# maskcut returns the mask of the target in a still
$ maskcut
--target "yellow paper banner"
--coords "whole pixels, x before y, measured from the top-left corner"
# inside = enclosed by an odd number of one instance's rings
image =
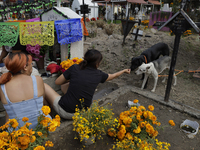
[[[45,21],[43,22],[20,22],[20,41],[21,45],[25,45],[29,44],[33,46],[36,46],[34,45],[39,44],[41,46],[45,45],[52,46],[54,45],[54,21]]]

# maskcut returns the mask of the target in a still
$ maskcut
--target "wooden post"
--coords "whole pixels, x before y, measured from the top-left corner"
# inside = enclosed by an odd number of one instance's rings
[[[181,33],[177,33],[179,34],[176,34],[175,39],[173,52],[172,57],[170,68],[168,80],[167,84],[167,88],[166,89],[164,101],[168,102],[171,88],[172,81],[174,73],[174,68],[176,64],[176,62],[178,51],[180,41],[181,35]]]

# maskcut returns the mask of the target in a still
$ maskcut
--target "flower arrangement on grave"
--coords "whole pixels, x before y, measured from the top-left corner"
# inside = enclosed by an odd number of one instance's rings
[[[175,35],[171,29],[169,35],[171,36]]]
[[[87,16],[85,20],[86,22],[90,22],[90,20]]]
[[[186,30],[183,34],[184,37],[186,37],[192,34],[191,30]]]
[[[143,106],[134,106],[132,107],[127,111],[122,112],[119,117],[119,121],[120,125],[118,129],[114,128],[111,130],[109,130],[108,135],[117,138],[117,142],[116,143],[113,147],[113,149],[118,150],[136,150],[134,149],[143,150],[158,150],[156,149],[163,150],[167,150],[170,145],[170,144],[165,142],[161,142],[156,139],[156,137],[158,134],[156,127],[160,126],[161,124],[157,119],[157,118],[153,113],[154,108],[152,105],[147,106],[149,110],[148,110]],[[133,103],[138,103],[138,100],[134,100]],[[173,120],[169,121],[172,125],[176,124],[172,124]]]
[[[57,70],[62,72],[62,73],[70,67],[75,64],[80,64],[80,63],[83,59],[82,58],[74,57],[73,59],[69,59],[65,60],[60,63],[60,66],[57,66]]]
[[[96,18],[94,16],[92,19],[91,17],[91,21],[96,21]]]
[[[108,129],[116,125],[117,127],[118,123],[118,120],[112,115],[114,115],[111,109],[108,109],[105,105],[104,107],[100,107],[98,104],[98,101],[94,101],[91,107],[87,109],[87,110],[83,108],[81,110],[77,108],[74,116],[73,117],[73,124],[74,128],[73,130],[77,132],[79,136],[81,143],[84,139],[88,139],[93,136],[96,138],[101,139],[102,139],[102,134],[106,134]],[[81,103],[84,103],[84,99],[81,100]],[[93,142],[95,142],[94,140],[93,138]],[[77,137],[74,138],[77,139]]]
[[[140,22],[142,23],[140,24],[144,25],[148,25],[149,24],[149,20],[144,20]]]
[[[147,26],[145,26],[144,29],[145,30],[149,27]]]
[[[129,20],[133,21],[135,18],[133,17],[129,17]]]
[[[45,117],[50,113],[51,109],[47,106],[43,106],[42,108],[43,114],[41,114],[38,118],[38,123],[35,129],[29,129],[29,126],[32,124],[28,122],[29,118],[26,117],[22,118],[23,123],[24,121],[24,126],[20,127],[19,128],[19,124],[16,119],[11,119],[2,126],[0,128],[1,132],[0,133],[0,149],[6,149],[19,150],[17,149],[24,150],[44,150],[46,146],[47,147],[53,147],[54,144],[50,141],[48,139],[49,132],[53,132],[57,129],[56,128],[60,126],[60,116],[56,115],[54,119],[49,119],[51,118]],[[44,145],[44,141],[46,141],[45,143]]]
[[[48,48],[48,46],[47,45],[41,46],[37,44],[34,46],[29,45],[31,44],[27,44],[26,47],[27,52],[31,54],[33,58],[33,60],[38,61],[40,57],[41,58],[44,57],[46,52]]]

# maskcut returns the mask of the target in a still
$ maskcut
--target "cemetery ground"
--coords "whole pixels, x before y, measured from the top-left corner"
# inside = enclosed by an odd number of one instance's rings
[[[97,88],[97,92],[110,86],[117,85],[111,93],[104,91],[99,99],[101,100],[101,104],[112,103],[111,107],[117,118],[121,112],[128,110],[127,105],[128,100],[138,99],[140,104],[147,108],[148,105],[152,105],[156,108],[153,112],[161,123],[161,127],[164,128],[158,130],[159,133],[157,139],[163,142],[167,142],[171,144],[170,150],[199,150],[200,144],[200,136],[199,131],[193,139],[188,138],[186,134],[181,131],[180,124],[186,119],[199,122],[200,124],[199,118],[187,113],[182,112],[187,108],[190,109],[194,112],[199,113],[200,111],[200,79],[196,77],[193,77],[194,73],[183,72],[177,75],[177,85],[171,87],[170,93],[169,102],[175,101],[177,106],[179,104],[181,109],[176,109],[167,104],[168,103],[163,104],[167,82],[161,83],[162,79],[159,78],[155,93],[149,92],[153,87],[153,78],[150,76],[147,89],[141,90],[140,89],[142,83],[141,76],[136,76],[132,70],[131,74],[125,74],[107,83],[102,84]],[[135,41],[130,33],[126,38],[124,47],[122,46],[123,36],[121,33],[121,25],[113,25],[112,27],[113,31],[111,35],[107,34],[106,28],[98,28],[95,23],[87,23],[86,26],[91,36],[86,38],[84,46],[85,51],[89,48],[94,48],[100,51],[103,55],[103,59],[100,65],[101,70],[107,73],[112,73],[126,68],[130,68],[131,62],[131,58],[140,55],[141,52],[159,42],[165,42],[169,47],[171,56],[173,49],[175,36],[170,36],[168,32],[160,31],[149,29],[144,30],[143,36],[141,40]],[[55,133],[50,134],[50,140],[54,142],[54,147],[47,149],[66,150],[77,150],[81,149],[92,150],[108,150],[112,148],[114,141],[111,137],[104,135],[102,140],[97,139],[93,145],[87,146],[84,148],[78,139],[74,139],[76,134],[73,130],[72,121],[64,121]],[[199,35],[195,33],[186,37],[181,37],[177,59],[175,69],[188,71],[191,70],[200,70],[200,45],[200,41],[197,39]],[[168,123],[169,120],[174,120],[176,125],[172,128]],[[160,101],[155,101],[156,97],[159,97]],[[151,37],[145,37],[145,35],[149,35]],[[169,72],[165,72],[162,74],[166,74]]]

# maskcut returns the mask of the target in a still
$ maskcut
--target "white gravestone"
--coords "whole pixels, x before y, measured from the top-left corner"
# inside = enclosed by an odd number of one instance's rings
[[[54,9],[52,9],[46,12],[41,15],[42,21],[48,21],[63,20],[67,18],[71,19],[76,18],[80,18],[81,20],[81,16],[80,16],[72,10],[70,8],[66,7],[54,7]],[[70,54],[71,52],[71,58],[78,57],[78,58],[82,58],[84,54],[83,44],[83,39],[84,41],[83,37],[82,40],[77,42],[71,43]],[[61,49],[61,61],[66,60],[66,57],[68,57],[68,46],[67,44],[65,45],[60,45]],[[56,11],[58,12],[55,12]],[[83,30],[83,27],[82,28]]]

